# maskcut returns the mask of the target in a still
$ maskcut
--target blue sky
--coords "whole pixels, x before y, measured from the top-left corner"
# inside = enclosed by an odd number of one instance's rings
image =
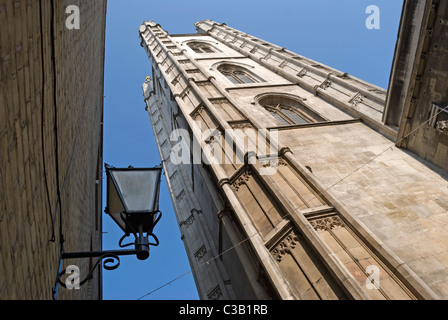
[[[342,71],[383,88],[387,90],[403,0],[306,0],[278,0],[274,1],[258,0],[230,0],[226,1],[208,0],[108,0],[106,35],[105,89],[104,112],[104,162],[117,167],[152,167],[161,163],[143,99],[141,86],[146,76],[151,74],[151,66],[138,37],[138,28],[143,21],[155,21],[171,34],[195,33],[194,22],[209,18],[288,49],[299,54]],[[162,179],[160,206],[164,216],[154,230],[160,241],[160,247],[151,247],[150,258],[142,262],[133,257],[122,257],[120,267],[112,271],[103,270],[103,299],[108,300],[134,300],[142,297],[146,300],[196,300],[198,296],[173,210],[164,177]],[[103,250],[117,249],[122,232],[105,213],[103,219]],[[367,30],[365,23],[368,16],[365,9],[370,5],[376,5],[380,10],[380,29]],[[103,194],[104,204],[107,197]]]

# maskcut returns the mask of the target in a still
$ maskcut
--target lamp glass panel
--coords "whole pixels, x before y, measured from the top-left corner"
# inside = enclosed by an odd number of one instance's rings
[[[116,170],[118,171],[111,170],[110,172],[116,182],[118,190],[124,203],[125,208],[128,213],[135,212],[143,212],[141,211],[153,212],[157,210],[157,201],[160,174],[160,170]]]
[[[120,227],[121,229],[125,230],[125,224],[121,218],[120,215],[121,212],[125,211],[125,209],[121,201],[121,199],[118,193],[110,176],[108,174],[107,181],[107,212]]]

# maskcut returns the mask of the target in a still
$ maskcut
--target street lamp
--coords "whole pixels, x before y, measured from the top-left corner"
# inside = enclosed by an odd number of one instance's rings
[[[153,168],[134,168],[131,166],[127,168],[116,168],[107,164],[105,165],[107,180],[107,199],[105,211],[116,223],[123,230],[124,234],[119,241],[119,246],[122,248],[133,245],[136,248],[128,250],[124,249],[118,250],[62,253],[62,259],[85,258],[100,257],[88,275],[79,285],[84,284],[101,261],[106,258],[104,265],[105,270],[111,270],[116,269],[119,265],[119,256],[124,255],[136,255],[139,260],[146,260],[149,256],[149,246],[159,246],[159,240],[153,233],[153,229],[162,216],[158,205],[162,167],[158,166]],[[58,275],[58,282],[64,287],[66,287],[65,283],[60,278],[67,272],[64,270]],[[132,234],[134,237],[134,242],[123,244],[123,240]],[[150,237],[156,242],[149,242]],[[109,265],[115,261],[115,265]]]
[[[107,205],[105,210],[125,233],[118,244],[122,247],[134,244],[137,251],[137,258],[141,260],[147,259],[149,255],[149,245],[158,245],[159,241],[153,233],[153,229],[162,216],[158,208],[159,191],[161,175],[161,167],[139,169],[131,167],[125,169],[112,167],[106,164],[107,184]],[[136,242],[125,245],[122,244],[123,239],[133,233]],[[154,238],[155,243],[150,243],[148,239],[150,237]]]

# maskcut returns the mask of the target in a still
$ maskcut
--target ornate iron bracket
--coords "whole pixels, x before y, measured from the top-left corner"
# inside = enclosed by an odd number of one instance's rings
[[[121,244],[122,240],[128,235],[123,236],[120,240],[119,247],[123,247],[135,244],[136,249],[124,250],[95,251],[85,252],[80,252],[62,253],[61,260],[71,259],[88,258],[99,257],[99,258],[87,275],[83,280],[79,282],[79,286],[81,286],[89,280],[94,271],[101,263],[104,258],[103,268],[107,270],[114,270],[118,268],[120,264],[120,260],[119,256],[132,255],[136,255],[139,260],[144,260],[149,257],[149,245],[158,246],[159,242],[156,236],[152,234],[151,236],[157,241],[154,243],[150,243],[147,236],[143,236],[137,237],[135,243],[131,243],[124,245]],[[57,281],[62,287],[67,288],[66,284],[61,278],[67,273],[67,269],[65,269],[58,274]]]
[[[138,232],[131,227],[127,222],[125,218],[125,213],[121,213],[121,217],[126,224],[130,229],[135,238],[134,242],[123,244],[123,240],[131,234],[127,232],[119,241],[119,246],[123,248],[128,246],[135,245],[135,249],[127,250],[126,249],[120,250],[99,251],[79,252],[62,252],[61,260],[71,259],[88,258],[99,257],[87,276],[77,285],[81,286],[89,280],[94,271],[101,263],[105,258],[103,267],[107,270],[116,270],[120,264],[120,260],[119,256],[130,255],[136,255],[139,260],[146,260],[149,256],[149,246],[159,246],[159,239],[152,233],[145,236],[142,232]],[[61,279],[67,273],[67,269],[64,269],[58,274],[57,281],[62,287],[67,288],[66,282]],[[154,222],[154,226],[161,219],[161,212],[157,211],[158,215]],[[153,238],[155,242],[149,242],[149,237]]]
[[[107,270],[113,270],[119,267],[120,261],[119,255],[132,255],[137,254],[138,250],[113,250],[111,251],[83,252],[65,253],[62,254],[62,259],[87,258],[96,257],[100,257],[88,274],[83,280],[79,282],[79,286],[81,286],[87,282],[90,278],[94,271],[97,267],[105,258],[103,267]],[[67,273],[67,269],[62,270],[58,275],[57,281],[62,287],[67,288],[65,281],[62,281],[62,277]]]

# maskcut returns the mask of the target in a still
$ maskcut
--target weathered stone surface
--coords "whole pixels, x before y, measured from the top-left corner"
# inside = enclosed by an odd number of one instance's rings
[[[201,298],[210,298],[209,290],[228,277],[231,284],[221,291],[223,297],[250,298],[313,299],[431,299],[448,297],[446,256],[448,239],[447,214],[448,184],[439,172],[422,160],[394,146],[398,129],[386,125],[383,120],[386,91],[363,81],[216,22],[205,20],[197,23],[198,35],[166,35],[161,26],[146,21],[139,30],[144,46],[153,65],[153,76],[143,85],[148,111],[158,144],[166,138],[157,128],[153,105],[163,115],[168,133],[177,128],[187,129],[203,150],[211,144],[229,152],[226,159],[235,159],[239,152],[246,153],[246,160],[237,165],[218,163],[207,165],[185,163],[173,165],[165,154],[161,153],[167,169],[185,171],[182,181],[170,181],[170,190],[175,196],[179,186],[191,188],[182,201],[194,203],[203,220],[195,222],[196,233],[185,232],[185,245],[195,270],[194,253],[206,243],[222,252],[228,252],[243,244],[250,244],[250,249],[236,256],[223,254],[221,260],[206,268],[222,270],[215,277],[204,271],[194,273]],[[236,140],[246,141],[244,136],[259,130],[275,129],[278,137],[277,161],[262,160],[267,154],[258,149],[252,150],[259,160],[250,162],[252,153],[238,145],[226,150],[224,139],[200,135],[208,128],[217,129],[224,135],[230,130],[241,129]],[[173,201],[178,219],[183,220],[185,204],[173,196]],[[215,216],[225,207],[232,219],[224,224]],[[253,292],[235,290],[237,282],[250,284]],[[247,272],[256,269],[262,275],[258,280],[248,277]],[[378,272],[378,280],[371,280],[372,272]],[[254,145],[257,140],[252,136],[246,140]],[[379,288],[371,288],[372,281],[378,281]],[[225,234],[232,234],[231,241],[227,241]]]
[[[60,252],[59,235],[59,208],[62,216],[66,251],[101,250],[101,225],[102,203],[101,199],[103,79],[106,1],[54,1],[54,16],[51,15],[51,1],[18,1],[2,0],[0,4],[0,80],[0,239],[0,300],[19,299],[51,300],[59,265]],[[59,290],[58,299],[101,299],[101,276],[97,271],[91,280],[80,290]],[[77,5],[80,10],[83,28],[90,31],[67,30],[65,8],[69,5]],[[55,129],[55,110],[57,114],[57,127],[60,204],[57,195]],[[89,266],[89,259],[69,261],[78,265],[85,277]],[[52,48],[54,53],[55,70],[52,61]],[[52,18],[54,22],[54,30],[50,29]]]

